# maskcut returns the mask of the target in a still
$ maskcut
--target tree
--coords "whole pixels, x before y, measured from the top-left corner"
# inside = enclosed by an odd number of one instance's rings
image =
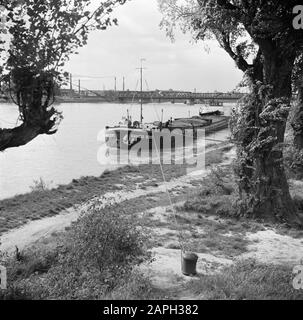
[[[303,77],[302,79],[303,71],[303,52],[297,59],[293,74],[293,80],[292,78],[294,89],[298,95],[294,112],[293,117],[291,123],[293,129],[294,137],[294,144],[295,148],[299,150],[303,150]]]
[[[100,0],[97,6],[89,0],[0,0],[0,4],[7,28],[0,28],[1,79],[10,93],[13,100],[19,107],[21,125],[11,129],[0,129],[0,151],[13,147],[17,147],[25,144],[41,134],[51,135],[55,133],[62,116],[54,107],[54,88],[64,82],[66,76],[63,72],[64,65],[71,55],[77,53],[77,49],[87,44],[89,31],[98,30],[104,30],[113,24],[117,24],[117,20],[110,17],[115,6],[124,4],[127,0]]]
[[[302,54],[303,44],[303,32],[293,27],[294,16],[293,11],[297,1],[287,0],[185,0],[181,2],[177,0],[158,0],[163,17],[161,25],[171,35],[175,27],[180,25],[184,31],[190,31],[196,40],[202,40],[214,38],[235,62],[237,67],[244,72],[246,80],[250,88],[250,94],[246,96],[245,100],[233,119],[233,133],[237,146],[239,184],[242,213],[249,216],[300,223],[291,197],[283,163],[283,146],[286,123],[291,104],[292,92],[292,78],[295,67]]]

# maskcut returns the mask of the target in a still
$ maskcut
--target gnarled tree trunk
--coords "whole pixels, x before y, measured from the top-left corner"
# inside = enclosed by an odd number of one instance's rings
[[[255,192],[256,200],[254,204],[254,213],[261,215],[273,215],[280,220],[297,221],[297,216],[296,209],[290,195],[289,188],[284,168],[283,159],[283,147],[286,123],[289,113],[292,93],[291,86],[291,77],[295,56],[285,57],[275,50],[264,51],[264,79],[267,86],[269,86],[264,93],[264,107],[259,115],[260,125],[260,130],[258,135],[260,146],[259,152],[256,155],[256,187]]]
[[[22,123],[20,126],[10,129],[0,129],[0,152],[13,147],[18,147],[26,144],[41,134],[51,135],[57,132],[56,124],[62,119],[61,113],[51,106],[54,101],[54,85],[53,78],[46,73],[42,73],[38,76],[27,67],[14,69],[12,72],[12,76],[14,87],[11,91],[12,98],[19,108],[20,116]]]
[[[291,223],[301,224],[300,220],[297,215],[296,208],[291,198],[283,163],[283,145],[287,118],[290,110],[291,92],[291,82],[292,66],[294,61],[294,57],[279,57],[276,52],[268,51],[263,55],[264,59],[263,64],[263,82],[258,79],[252,79],[253,83],[253,92],[243,110],[242,128],[238,132],[236,139],[240,139],[238,154],[240,157],[240,176],[242,183],[240,186],[240,191],[245,193],[246,207],[246,213],[253,217],[269,220],[287,221]]]

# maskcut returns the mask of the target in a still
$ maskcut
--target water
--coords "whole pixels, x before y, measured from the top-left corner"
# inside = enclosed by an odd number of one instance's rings
[[[60,125],[58,132],[52,136],[41,135],[26,145],[21,147],[8,149],[0,154],[0,199],[11,197],[17,194],[29,192],[34,181],[41,178],[52,187],[68,183],[73,179],[88,175],[99,176],[104,170],[114,168],[111,164],[100,164],[97,159],[98,150],[104,144],[96,138],[102,136],[105,126],[117,124],[129,109],[133,120],[139,119],[140,108],[136,105],[114,104],[98,104],[86,103],[84,104],[63,104],[57,107],[63,111],[64,119]],[[182,104],[150,104],[144,105],[144,122],[161,120],[161,111],[163,108],[163,121],[167,120],[171,117],[184,117],[198,115],[200,105],[189,106]],[[0,127],[15,127],[18,116],[18,111],[16,106],[12,104],[0,104]],[[228,135],[228,131],[226,130],[211,137],[215,139],[225,139]],[[227,103],[224,109],[225,114],[229,114],[232,105]],[[215,107],[203,108],[203,111],[219,109]]]

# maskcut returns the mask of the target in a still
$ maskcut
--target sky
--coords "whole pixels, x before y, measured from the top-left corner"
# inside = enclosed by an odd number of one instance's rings
[[[111,27],[104,31],[95,31],[90,34],[88,44],[79,50],[79,54],[72,56],[65,69],[73,74],[73,82],[75,86],[80,78],[82,88],[101,90],[114,88],[114,77],[117,77],[117,89],[122,90],[122,79],[124,75],[126,89],[133,90],[138,89],[139,72],[136,68],[140,67],[140,59],[144,57],[144,90],[152,90],[156,89],[165,90],[169,89],[190,91],[207,92],[219,91],[224,92],[233,90],[241,80],[242,75],[226,52],[214,41],[206,43],[211,51],[206,52],[204,42],[192,43],[190,34],[185,35],[181,32],[176,32],[176,39],[174,43],[166,36],[165,31],[160,29],[161,14],[158,9],[157,0],[131,0],[124,5],[116,8],[112,15],[118,19],[119,25]]]

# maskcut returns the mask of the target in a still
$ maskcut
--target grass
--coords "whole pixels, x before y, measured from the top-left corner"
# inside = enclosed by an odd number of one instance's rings
[[[247,232],[254,232],[265,229],[263,224],[238,218],[227,218],[224,209],[231,205],[234,188],[234,182],[230,179],[228,166],[220,170],[216,170],[201,183],[181,192],[172,192],[171,196],[174,203],[187,199],[185,205],[178,207],[177,216],[177,225],[173,222],[172,211],[169,207],[166,211],[166,220],[153,220],[151,215],[146,214],[141,227],[169,229],[166,233],[156,237],[152,237],[144,242],[145,249],[157,246],[179,250],[180,246],[177,240],[177,232],[181,227],[186,233],[187,237],[186,242],[187,250],[230,258],[234,258],[247,251],[247,247],[250,243],[245,236]],[[87,267],[80,275],[79,289],[70,284],[76,279],[70,278],[69,271],[59,287],[52,287],[51,295],[43,289],[45,284],[55,281],[64,267],[58,259],[58,252],[64,255],[69,252],[60,250],[61,234],[56,238],[58,245],[43,252],[32,250],[21,254],[18,261],[14,261],[9,270],[9,277],[14,281],[4,299],[37,299],[54,298],[59,289],[61,299],[85,297],[103,299],[161,299],[168,294],[154,288],[149,279],[134,268],[112,287],[108,290],[104,290],[104,284],[100,285],[100,290],[95,291],[99,280]],[[237,262],[234,266],[225,267],[220,273],[209,275],[200,275],[200,279],[191,281],[187,289],[202,299],[302,299],[302,293],[292,289],[291,284],[292,271],[290,267],[261,264],[250,260]],[[90,188],[92,181],[102,182],[113,191],[121,189],[120,184],[131,190],[136,182],[146,186],[156,186],[162,177],[159,168],[149,166],[145,168],[130,167],[118,170],[124,174],[107,171],[99,178],[89,177],[93,181],[74,180],[69,186],[61,186],[73,193],[76,187],[81,189],[80,196],[85,190],[85,186]],[[121,212],[125,216],[139,216],[135,213],[140,213],[158,206],[169,206],[170,202],[166,194],[162,192],[158,192],[151,195],[138,197],[101,210],[99,214],[106,211],[109,216],[114,212]],[[184,173],[180,167],[175,171],[168,167],[165,170],[169,180]],[[81,267],[82,261],[78,263],[74,259],[71,268]],[[72,224],[63,237],[75,228]],[[38,191],[43,193],[55,192],[52,190]],[[90,292],[89,286],[93,286],[93,296]],[[69,287],[67,291],[64,286],[65,281]],[[90,238],[91,232],[84,232]]]
[[[233,209],[233,205],[237,198],[235,192],[236,188],[236,184],[233,177],[230,166],[225,166],[227,167],[217,168],[212,170],[211,173],[200,182],[200,188],[195,193],[190,195],[182,208],[186,211],[193,211],[202,213],[210,215],[227,216],[234,216]]]
[[[228,258],[233,258],[247,252],[248,246],[251,242],[246,237],[246,232],[256,232],[265,229],[263,225],[256,222],[248,223],[242,219],[228,218],[215,218],[211,219],[206,215],[202,213],[191,211],[185,211],[182,207],[177,207],[177,213],[174,215],[169,208],[161,220],[154,219],[154,211],[148,212],[144,215],[144,224],[152,230],[159,230],[151,240],[150,247],[163,247],[171,249],[181,249],[178,240],[178,236],[181,229],[186,250],[198,253],[207,253]],[[164,197],[160,201],[161,205],[164,205],[165,200],[165,195],[160,195]],[[138,203],[148,201],[145,199],[141,199]],[[165,205],[170,205],[167,201]],[[126,204],[121,204],[124,208]],[[145,209],[152,208],[153,207],[151,206]],[[179,197],[176,201],[183,197]]]
[[[150,280],[146,276],[139,272],[133,272],[127,280],[119,286],[102,298],[105,300],[156,300],[163,299],[165,295],[161,290],[154,288]]]
[[[302,233],[302,226],[298,225],[291,225],[275,220],[270,217],[252,217],[247,210],[247,203],[243,200],[239,199],[237,183],[232,170],[232,165],[228,165],[215,168],[213,168],[210,174],[201,181],[199,181],[193,184],[195,187],[200,186],[196,191],[190,194],[181,209],[185,211],[199,212],[210,216],[223,217],[232,217],[238,219],[249,220],[250,225],[256,227],[255,221],[261,224],[268,224],[269,228],[279,229],[283,234],[283,232],[287,233],[292,230],[297,230],[298,238]],[[303,220],[303,184],[298,181],[294,181],[290,180],[290,192],[299,215]]]
[[[22,260],[18,262],[15,258],[6,263],[8,270],[9,288],[5,291],[0,291],[0,300],[36,300],[52,298],[48,296],[50,293],[48,288],[44,287],[48,285],[48,271],[51,275],[58,262],[58,250],[48,251],[32,251],[30,250],[22,253]],[[163,299],[163,293],[153,287],[149,279],[138,271],[134,270],[125,277],[121,277],[121,280],[117,282],[116,286],[102,294],[98,299],[107,300],[126,300]],[[68,292],[70,298],[77,292]],[[68,298],[63,296],[59,297],[57,295],[56,299],[63,299]],[[60,278],[59,274],[52,279]],[[81,294],[90,294],[84,292]],[[98,281],[97,277],[94,281]],[[116,278],[119,279],[120,275]]]
[[[162,173],[159,165],[154,165],[144,164],[137,166],[125,166],[112,171],[106,170],[98,177],[94,177],[90,176],[72,180],[72,182],[66,185],[59,185],[58,187],[50,189],[49,186],[42,181],[35,181],[31,192],[25,194],[17,195],[11,198],[0,200],[0,235],[7,231],[21,226],[29,221],[36,220],[56,215],[64,210],[85,202],[97,196],[101,196],[108,192],[114,192],[123,188],[128,191],[136,189],[136,184],[143,189],[150,187],[156,187],[159,183],[163,181]],[[186,174],[186,165],[163,165],[166,182]],[[232,147],[223,145],[223,149],[209,151],[206,155],[206,165],[212,165],[215,160],[222,163],[224,152]]]
[[[197,253],[207,253],[228,258],[233,258],[247,252],[248,245],[251,243],[246,237],[246,233],[254,227],[248,228],[242,221],[231,218],[221,219],[216,220],[212,219],[208,219],[206,215],[195,212],[190,212],[180,211],[176,216],[178,224],[181,226],[182,230],[187,230],[187,233],[185,237],[185,249],[189,251],[193,251]],[[255,224],[254,230],[261,230],[262,226],[256,223]]]
[[[217,256],[223,256],[228,258],[232,258],[247,252],[247,247],[250,242],[242,235],[233,234],[229,235],[223,234],[219,232],[214,233],[210,230],[200,236],[191,240],[187,246],[189,251],[194,251],[198,253],[210,253]]]
[[[85,214],[64,233],[60,234],[56,239],[57,246],[51,248],[34,248],[19,252],[15,256],[2,259],[1,264],[6,266],[8,274],[8,289],[0,292],[0,299],[34,299],[96,299],[100,300],[113,299],[128,299],[160,298],[161,293],[153,288],[149,279],[136,269],[139,264],[150,259],[150,255],[146,250],[145,242],[146,236],[145,230],[137,217],[126,214],[118,208],[114,207],[110,210],[100,209],[93,205],[89,209],[89,214]]]
[[[113,192],[121,189],[116,186],[122,184],[128,192],[136,188],[136,183],[147,183],[152,179],[156,179],[161,182],[161,171],[158,165],[144,165],[137,167],[131,167],[127,166],[113,171],[106,171],[99,177],[83,177],[79,179],[75,179],[70,183],[66,185],[61,185],[56,188],[50,189],[39,188],[29,193],[16,196],[12,198],[6,199],[0,201],[0,234],[9,230],[20,226],[31,220],[37,220],[46,217],[57,215],[63,210],[87,201],[96,196],[100,196],[108,192]],[[173,167],[165,167],[166,180],[169,180],[185,174],[181,166],[175,166]]]
[[[199,280],[194,280],[187,284],[188,288],[201,299],[224,300],[303,300],[303,290],[295,290],[292,286],[292,280],[294,276],[292,273],[292,267],[287,266],[259,263],[253,260],[240,261],[233,265],[226,267],[216,274],[208,275],[201,275]]]

